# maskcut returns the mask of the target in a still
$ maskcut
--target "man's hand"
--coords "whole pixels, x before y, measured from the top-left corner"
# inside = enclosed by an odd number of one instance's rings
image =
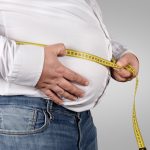
[[[63,97],[71,100],[75,100],[78,98],[76,97],[81,97],[84,95],[84,91],[83,91],[73,84],[72,82],[77,83],[81,85],[88,85],[88,80],[80,75],[74,72],[68,68],[63,65],[63,64],[59,62],[58,57],[59,56],[64,56],[66,53],[64,44],[54,44],[56,45],[52,45],[45,47],[45,57],[43,69],[41,76],[36,86],[36,88],[40,89],[45,94],[52,100],[56,103],[58,104],[62,104],[63,102],[64,101],[60,98]]]
[[[121,82],[125,82],[131,80],[137,76],[139,69],[139,62],[137,58],[134,54],[130,53],[127,53],[125,54],[120,58],[117,60],[117,64],[120,66],[124,67],[128,65],[130,65],[136,70],[136,74],[134,75],[128,71],[124,69],[112,69],[111,74],[112,78],[113,78],[118,81]]]

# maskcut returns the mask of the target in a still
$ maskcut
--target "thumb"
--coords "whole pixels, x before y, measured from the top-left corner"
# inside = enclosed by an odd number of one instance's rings
[[[59,51],[58,49],[57,56],[65,56],[67,53],[65,49],[60,49]]]
[[[55,48],[54,49],[56,53],[57,56],[62,56],[66,55],[66,49],[64,44],[63,43],[59,43],[54,45]]]

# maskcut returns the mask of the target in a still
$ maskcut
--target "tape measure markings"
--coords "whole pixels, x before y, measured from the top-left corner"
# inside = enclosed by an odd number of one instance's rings
[[[65,55],[68,56],[84,59],[94,62],[95,62],[104,66],[118,69],[122,69],[124,67],[121,67],[117,65],[115,60],[113,58],[112,61],[107,60],[102,58],[95,55],[84,52],[79,51],[70,49],[66,49],[67,54]],[[138,85],[138,77],[136,77],[136,82],[134,92],[134,97],[132,117],[133,127],[135,136],[139,150],[146,150],[146,149],[143,138],[142,137],[140,129],[138,123],[136,115],[136,109],[135,102],[136,96]],[[43,47],[47,46],[48,45],[34,43],[30,42],[28,42],[16,41],[16,44],[19,45],[33,45]],[[131,65],[127,65],[124,69],[128,70],[130,72],[134,75],[135,75],[136,71]]]

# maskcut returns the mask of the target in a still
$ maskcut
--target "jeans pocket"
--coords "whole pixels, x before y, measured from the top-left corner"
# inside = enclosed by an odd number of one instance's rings
[[[27,107],[14,105],[0,105],[0,134],[16,135],[31,134],[41,132],[47,127],[48,123],[48,118],[45,112],[45,111],[39,109]]]

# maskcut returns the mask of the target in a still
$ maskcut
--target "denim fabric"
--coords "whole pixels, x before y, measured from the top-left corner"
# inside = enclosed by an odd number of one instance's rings
[[[51,101],[40,98],[34,98],[22,96],[0,96],[0,150],[98,150],[97,145],[97,137],[96,128],[93,121],[90,110],[82,112],[75,112],[68,110],[65,108],[56,104]]]

